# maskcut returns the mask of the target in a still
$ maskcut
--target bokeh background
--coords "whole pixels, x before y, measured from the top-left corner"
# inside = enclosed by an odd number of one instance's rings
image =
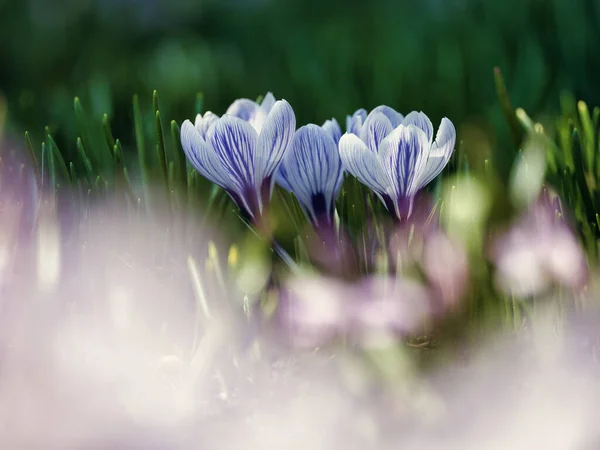
[[[508,128],[495,94],[493,67],[501,68],[514,106],[521,106],[539,120],[553,115],[559,106],[561,92],[567,91],[593,105],[600,103],[600,86],[595,75],[600,68],[600,2],[593,0],[384,0],[372,1],[345,0],[0,0],[0,91],[9,105],[8,130],[20,134],[26,129],[35,134],[49,125],[59,146],[74,145],[77,133],[73,116],[73,98],[78,95],[94,117],[109,113],[115,135],[126,145],[134,139],[131,106],[134,92],[149,105],[154,88],[160,92],[162,116],[180,121],[193,115],[197,92],[203,92],[205,108],[222,113],[235,97],[255,97],[269,90],[294,105],[299,124],[323,121],[332,116],[342,119],[360,106],[368,109],[385,102],[405,113],[414,109],[424,110],[436,124],[445,115],[458,124],[475,122],[487,129],[500,150],[510,142]]]

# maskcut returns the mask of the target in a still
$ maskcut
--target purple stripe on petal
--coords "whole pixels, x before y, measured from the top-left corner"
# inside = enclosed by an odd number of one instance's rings
[[[347,116],[346,125],[346,130],[348,133],[352,133],[358,136],[360,134],[360,130],[363,124],[367,117],[367,111],[364,109],[360,109],[355,111],[352,116]]]
[[[443,118],[437,133],[435,141],[432,146],[427,162],[419,178],[417,189],[420,189],[432,181],[444,168],[448,163],[453,153],[456,139],[456,131],[454,126],[449,119]]]
[[[182,125],[180,134],[182,147],[187,158],[192,166],[203,176],[212,182],[226,189],[230,189],[231,185],[226,174],[213,151],[190,121],[186,120]]]
[[[391,133],[394,128],[389,120],[383,113],[377,112],[369,114],[360,132],[360,137],[367,145],[372,152],[377,153],[381,141]]]
[[[392,108],[386,105],[382,105],[373,109],[370,114],[378,112],[383,114],[389,119],[391,124],[394,129],[403,122],[404,116]]]
[[[346,133],[341,138],[339,144],[340,157],[345,170],[354,176],[361,182],[375,191],[382,193],[387,191],[390,182],[382,167],[377,155],[373,153],[359,137],[350,133]]]
[[[251,124],[259,133],[266,117],[265,111],[255,102],[249,99],[238,99],[232,103],[232,105],[227,110],[225,114],[239,118]]]
[[[255,178],[256,176],[255,170],[254,155],[256,151],[257,137],[256,131],[246,122],[238,118],[230,116],[225,116],[220,119],[208,130],[207,141],[212,147],[231,183],[241,195],[247,188],[256,186]]]
[[[288,185],[300,203],[308,213],[311,220],[315,223],[323,216],[327,217],[328,222],[332,220],[334,203],[338,193],[340,175],[342,171],[342,166],[337,146],[329,134],[322,128],[313,124],[309,124],[300,128],[295,134],[289,151],[284,160],[283,164]]]
[[[280,186],[285,190],[292,193],[292,189],[287,180],[287,169],[285,168],[285,164],[281,163],[277,171],[276,180],[275,178],[276,183]]]
[[[276,102],[268,116],[258,137],[256,152],[254,157],[256,173],[256,185],[260,190],[260,186],[265,179],[272,177],[281,163],[294,135],[296,124],[295,116],[292,108],[286,100],[281,100]]]
[[[379,155],[378,155],[384,169],[388,174],[391,180],[392,191],[387,192],[393,198],[399,198],[413,196],[416,192],[415,181],[418,175],[423,169],[426,163],[430,148],[426,135],[422,130],[412,125],[406,126],[400,125],[380,144]]]
[[[431,144],[433,137],[434,129],[432,124],[429,118],[422,112],[413,111],[406,116],[403,121],[402,124],[406,126],[413,125],[420,129],[425,133],[430,144]]]

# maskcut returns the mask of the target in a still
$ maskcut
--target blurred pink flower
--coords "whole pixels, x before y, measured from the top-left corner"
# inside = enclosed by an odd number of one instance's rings
[[[429,292],[425,286],[415,281],[387,276],[370,276],[351,284],[346,284],[330,278],[315,276],[313,277],[301,277],[291,280],[280,293],[278,316],[278,326],[287,336],[292,345],[305,348],[313,348],[328,344],[340,338],[345,338],[356,344],[370,346],[416,333],[432,314]]]
[[[469,265],[467,252],[461,244],[452,239],[439,229],[429,235],[424,241],[423,254],[423,270],[434,292],[442,301],[443,310],[456,304],[465,293],[468,288],[469,270]]]
[[[314,348],[329,343],[344,332],[346,326],[347,308],[345,301],[350,291],[346,285],[334,279],[316,276],[301,276],[288,282],[279,294],[279,304],[277,313],[279,326],[286,334],[292,346]]]
[[[467,252],[463,245],[446,234],[444,230],[440,228],[438,219],[430,204],[429,208],[421,208],[420,214],[414,214],[410,221],[397,226],[390,238],[390,258],[397,273],[417,269],[422,270],[439,314],[456,305],[468,289],[469,271],[469,262]]]
[[[551,202],[547,194],[541,197],[509,230],[494,240],[490,254],[496,266],[496,284],[503,291],[522,297],[543,293],[555,284],[574,289],[582,288],[587,280],[587,266],[584,254],[576,237],[562,217],[559,217],[560,207],[556,202]]]
[[[359,343],[364,346],[376,346],[384,344],[388,341],[398,337],[405,337],[415,333],[422,327],[431,314],[430,298],[428,290],[421,284],[412,280],[387,276],[370,276],[361,281],[353,288],[351,305],[349,311],[349,333],[351,340]]]

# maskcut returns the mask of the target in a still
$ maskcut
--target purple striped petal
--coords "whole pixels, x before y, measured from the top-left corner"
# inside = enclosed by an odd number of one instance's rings
[[[360,137],[367,145],[372,152],[377,153],[381,141],[391,133],[394,128],[393,127],[390,121],[382,112],[370,113],[360,131]]]
[[[215,114],[208,110],[204,115],[200,114],[196,115],[195,126],[202,137],[205,138],[208,130],[215,122],[215,121],[219,119],[219,116]]]
[[[283,162],[284,171],[279,173],[285,177],[287,184],[307,213],[313,223],[317,223],[320,217],[326,216],[330,222],[332,219],[334,203],[341,185],[342,166],[337,146],[331,136],[322,128],[313,124],[309,124],[300,128],[294,135],[290,149]]]
[[[416,193],[416,186],[417,175],[422,172],[426,164],[430,148],[426,134],[420,129],[413,125],[405,126],[400,124],[380,145],[378,155],[384,169],[389,176],[391,181],[391,190],[387,192],[393,199],[399,199],[412,196]]]
[[[289,192],[292,192],[292,188],[287,181],[287,170],[284,163],[282,163],[278,168],[275,180],[277,184],[285,190]]]
[[[265,111],[255,102],[249,99],[238,99],[231,104],[231,105],[227,110],[225,114],[239,118],[251,124],[257,132],[260,132],[266,117]]]
[[[402,124],[406,126],[413,125],[420,129],[425,133],[430,144],[432,143],[433,136],[434,130],[433,126],[429,118],[422,112],[413,111],[406,116],[403,121]]]
[[[182,125],[180,134],[182,147],[187,158],[192,166],[203,176],[212,182],[227,190],[232,187],[227,174],[224,170],[213,151],[200,134],[196,127],[187,119]]]
[[[339,144],[340,157],[345,170],[357,178],[359,181],[380,194],[385,193],[388,189],[390,181],[384,171],[376,154],[370,150],[364,142],[357,136],[351,133],[346,133],[341,138]]]
[[[214,150],[216,156],[228,177],[231,185],[243,196],[248,188],[256,186],[256,175],[254,158],[258,138],[256,132],[250,124],[238,118],[230,116],[225,116],[220,119],[208,130],[207,141]]]
[[[256,185],[257,189],[260,189],[263,182],[268,179],[272,178],[277,169],[280,165],[294,135],[296,124],[294,112],[288,101],[280,100],[275,103],[266,119],[259,136],[255,155]]]
[[[370,114],[378,112],[383,114],[389,119],[392,126],[394,128],[401,124],[405,117],[392,108],[386,105],[382,105],[373,109]]]
[[[437,133],[435,141],[432,145],[427,162],[419,178],[417,190],[429,183],[442,171],[449,161],[453,153],[456,139],[456,131],[454,126],[449,119],[443,118]]]
[[[330,119],[332,120],[327,120],[323,123],[322,128],[331,135],[337,146],[342,135],[341,127],[335,118]]]
[[[360,130],[363,124],[367,117],[367,111],[364,109],[360,109],[355,111],[352,116],[347,116],[346,123],[346,130],[348,133],[352,133],[358,136],[360,134]]]

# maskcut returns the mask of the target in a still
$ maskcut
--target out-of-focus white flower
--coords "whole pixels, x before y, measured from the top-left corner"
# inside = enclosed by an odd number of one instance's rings
[[[395,277],[381,276],[372,276],[358,283],[354,288],[350,310],[349,333],[352,339],[367,347],[374,347],[384,346],[396,340],[400,337],[406,337],[418,331],[430,316],[431,308],[429,292],[423,285],[415,281]]]
[[[400,278],[375,275],[365,278],[354,283],[344,284],[339,281],[325,277],[297,278],[289,282],[280,297],[279,316],[279,325],[294,344],[302,347],[315,348],[332,342],[337,338],[343,338],[364,346],[382,346],[417,332],[430,316],[431,310],[430,296],[426,287],[416,281]]]
[[[557,217],[556,206],[552,206],[545,194],[506,232],[495,240],[492,247],[492,257],[497,268],[496,279],[497,285],[506,292],[522,297],[540,294],[555,284],[574,289],[581,288],[587,280],[587,267],[585,257],[577,239],[562,218]]]
[[[347,286],[336,280],[317,276],[310,277],[306,276],[290,280],[280,294],[278,313],[279,324],[294,345],[315,348],[329,343],[345,331],[348,311],[350,304],[348,300],[350,291]]]
[[[426,277],[433,287],[436,293],[443,301],[444,306],[450,307],[456,303],[464,294],[468,287],[469,267],[468,255],[461,243],[454,240],[442,231],[438,230],[427,237],[424,242],[423,257],[423,267]]]

